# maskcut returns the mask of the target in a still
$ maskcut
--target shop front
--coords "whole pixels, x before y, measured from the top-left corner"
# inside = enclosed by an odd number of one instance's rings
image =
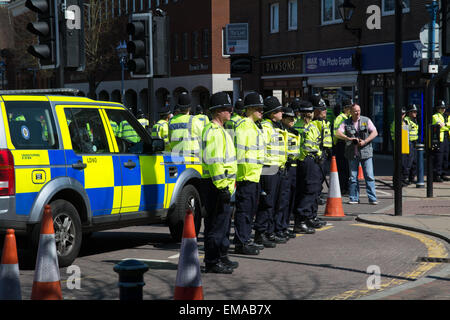
[[[264,96],[276,96],[284,106],[288,105],[295,97],[301,98],[304,94],[304,79],[302,73],[302,56],[290,56],[286,57],[279,57],[263,59],[261,74],[262,86],[264,92]]]

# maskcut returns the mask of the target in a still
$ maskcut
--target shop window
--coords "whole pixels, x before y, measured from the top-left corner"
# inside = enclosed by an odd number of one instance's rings
[[[382,0],[382,14],[385,15],[391,15],[395,13],[395,0]],[[404,0],[402,1],[403,13],[409,12],[410,8],[410,0]]]
[[[322,0],[321,13],[322,20],[322,24],[341,23],[342,19],[340,18],[339,9],[338,10],[339,5],[343,4],[343,0]]]

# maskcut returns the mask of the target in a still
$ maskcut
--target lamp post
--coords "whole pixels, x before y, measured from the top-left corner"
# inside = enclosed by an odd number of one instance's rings
[[[127,62],[127,54],[128,56],[127,46],[125,41],[122,42],[121,41],[117,47],[116,46],[116,51],[118,55],[121,66],[121,93],[122,103],[124,103],[125,99],[124,100],[125,95],[124,82],[124,74],[125,66]]]
[[[343,20],[345,29],[348,30],[358,38],[358,46],[359,46],[361,38],[361,34],[362,30],[361,28],[350,28],[348,25],[351,19],[356,8],[350,0],[344,0],[343,4],[339,5],[338,8],[339,13],[342,20]]]

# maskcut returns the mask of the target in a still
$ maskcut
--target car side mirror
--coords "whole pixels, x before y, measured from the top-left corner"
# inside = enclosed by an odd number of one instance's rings
[[[152,148],[153,152],[161,152],[165,150],[165,143],[163,139],[157,139],[153,138],[152,141]]]

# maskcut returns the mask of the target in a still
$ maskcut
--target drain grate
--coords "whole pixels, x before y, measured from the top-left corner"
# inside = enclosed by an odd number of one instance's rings
[[[417,262],[424,262],[441,263],[450,263],[450,259],[449,258],[431,257],[418,257],[417,260]]]

